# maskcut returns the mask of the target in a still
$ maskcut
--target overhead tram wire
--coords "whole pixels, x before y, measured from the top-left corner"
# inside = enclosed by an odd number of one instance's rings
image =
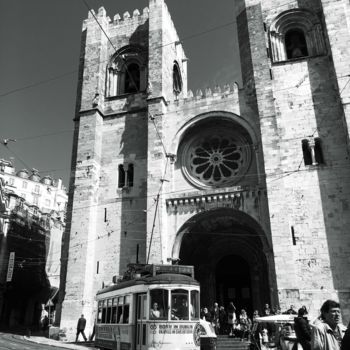
[[[57,76],[40,81],[21,87],[6,92],[2,94],[0,94],[0,98],[23,90],[41,85],[51,81],[60,79],[63,77],[79,72],[79,69],[75,69],[75,70],[68,72],[62,74]],[[200,36],[204,35],[210,32],[224,28],[228,26],[236,23],[236,21],[230,21],[225,24],[218,26],[212,28],[195,34],[190,35],[186,37],[186,36],[180,40],[181,44],[184,41]],[[161,48],[173,44],[177,43],[178,41],[177,40],[162,45],[156,46],[155,49]],[[294,1],[290,1],[285,3],[271,8],[272,9],[278,8],[286,5],[294,3]],[[89,9],[90,12],[90,7],[88,7],[88,4],[85,4]],[[108,63],[108,60],[104,61]]]

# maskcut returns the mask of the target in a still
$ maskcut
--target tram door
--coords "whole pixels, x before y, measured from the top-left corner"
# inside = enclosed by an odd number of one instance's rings
[[[146,321],[147,315],[147,294],[139,294],[137,297],[136,321],[136,350],[146,350],[147,348],[147,325]]]

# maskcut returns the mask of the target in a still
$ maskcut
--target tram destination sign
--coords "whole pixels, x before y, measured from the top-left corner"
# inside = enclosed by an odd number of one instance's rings
[[[154,334],[158,333],[159,334],[192,334],[194,329],[194,324],[181,324],[157,323],[153,323],[155,324],[150,324],[150,329],[152,333],[152,330]]]

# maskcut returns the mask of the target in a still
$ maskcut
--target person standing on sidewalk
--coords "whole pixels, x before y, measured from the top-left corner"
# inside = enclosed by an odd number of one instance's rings
[[[86,336],[84,332],[86,325],[86,319],[85,319],[83,314],[82,314],[78,321],[77,325],[76,342],[78,341],[79,335],[81,333],[85,341],[87,341],[87,340]]]

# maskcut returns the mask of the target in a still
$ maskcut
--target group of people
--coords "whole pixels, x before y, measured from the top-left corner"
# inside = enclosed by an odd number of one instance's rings
[[[278,329],[274,337],[281,350],[296,350],[300,349],[307,350],[350,350],[350,323],[347,329],[341,322],[341,312],[339,303],[332,300],[326,300],[323,304],[320,310],[320,316],[314,320],[309,320],[307,308],[303,306],[296,312],[293,305],[283,314],[295,315],[294,322],[286,323]],[[272,330],[276,325],[266,323],[262,323],[260,328],[258,328],[253,336],[256,339],[261,339],[260,343],[262,348],[269,342],[269,336]],[[268,310],[267,315],[271,314]]]
[[[350,350],[350,323],[347,329],[341,322],[341,312],[339,303],[332,300],[327,300],[323,304],[320,310],[320,316],[315,320],[309,320],[307,308],[303,305],[297,312],[292,304],[288,310],[283,312],[278,308],[272,309],[266,303],[261,316],[267,316],[279,314],[284,314],[295,315],[294,322],[286,323],[276,331],[276,324],[260,322],[257,327],[252,330],[252,325],[255,319],[260,316],[258,310],[254,310],[252,320],[249,318],[245,309],[241,309],[237,318],[236,313],[236,308],[232,301],[226,309],[215,302],[211,310],[204,306],[201,310],[201,318],[212,323],[217,335],[226,335],[234,337],[247,338],[251,335],[256,339],[258,344],[263,348],[264,344],[268,344],[271,339],[272,334],[274,333],[274,341],[279,343],[279,347],[283,350],[323,350]]]
[[[230,302],[226,310],[223,306],[219,306],[215,301],[213,308],[209,310],[206,306],[201,309],[201,318],[207,321],[212,323],[216,334],[224,335],[226,334],[231,337],[240,337],[242,341],[245,337],[248,339],[250,334],[252,323],[251,319],[249,318],[245,309],[241,309],[238,318],[236,315],[236,308],[232,301]]]

